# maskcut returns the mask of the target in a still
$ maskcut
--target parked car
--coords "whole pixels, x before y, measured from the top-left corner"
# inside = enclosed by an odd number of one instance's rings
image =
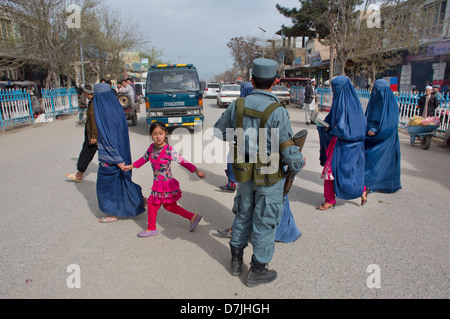
[[[213,97],[213,98],[217,97],[218,93],[220,89],[220,84],[218,83],[211,83],[207,84],[205,89],[204,96],[206,98]]]
[[[282,104],[287,104],[290,102],[291,96],[290,92],[285,86],[279,85],[277,85],[272,88],[272,93],[277,96],[277,97]]]
[[[217,99],[217,105],[220,107],[224,105],[228,105],[230,104],[238,98],[240,97],[240,92],[241,86],[239,85],[223,85],[218,94]]]

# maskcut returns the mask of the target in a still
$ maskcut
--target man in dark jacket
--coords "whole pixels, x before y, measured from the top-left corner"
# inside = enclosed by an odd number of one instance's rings
[[[94,90],[94,86],[88,83],[83,89],[83,91],[86,95],[88,101],[87,114],[87,118],[85,126],[85,140],[80,153],[77,164],[77,173],[73,174],[66,174],[66,177],[74,181],[78,182],[82,182],[83,176],[89,165],[96,153],[98,149],[97,142],[98,137],[98,133],[95,120],[95,116],[93,102]]]
[[[431,85],[426,87],[425,95],[421,96],[419,100],[418,105],[420,112],[419,111],[419,116],[426,118],[426,117],[435,116],[435,111],[439,104],[438,100],[437,100],[436,96],[432,95],[432,89]]]

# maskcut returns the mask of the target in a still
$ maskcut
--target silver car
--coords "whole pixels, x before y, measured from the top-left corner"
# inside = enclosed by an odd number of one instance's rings
[[[238,98],[240,97],[240,92],[241,86],[239,85],[223,85],[217,97],[217,105],[220,107],[224,105],[228,105],[230,104]]]
[[[216,98],[220,89],[220,84],[218,83],[209,83],[208,85],[207,83],[204,93],[204,97],[207,98],[211,97]]]
[[[290,91],[284,86],[280,85],[277,85],[272,88],[272,92],[279,100],[282,104],[289,104],[290,100]]]

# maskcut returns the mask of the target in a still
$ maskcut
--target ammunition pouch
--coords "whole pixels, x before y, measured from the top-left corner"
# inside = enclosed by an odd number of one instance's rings
[[[262,159],[260,154],[257,155],[255,163],[246,162],[245,154],[238,154],[239,150],[236,144],[234,146],[234,160],[232,166],[235,177],[237,181],[243,183],[252,179],[255,186],[272,186],[284,179],[285,175],[280,154],[283,149],[294,144],[291,139],[280,144],[280,153],[273,153],[269,156],[264,156],[267,158]],[[263,113],[252,109],[245,108],[244,103],[245,98],[240,98],[236,100],[237,116],[236,129],[242,129],[237,131],[237,137],[238,141],[244,141],[241,135],[243,132],[243,120],[244,114],[260,119],[260,128],[265,128],[266,123],[273,111],[279,107],[283,107],[283,105],[279,103],[274,103],[268,106]]]

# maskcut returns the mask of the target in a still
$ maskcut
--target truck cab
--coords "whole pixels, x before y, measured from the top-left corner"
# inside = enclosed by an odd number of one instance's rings
[[[148,125],[156,121],[164,122],[167,127],[176,127],[187,126],[191,127],[202,124],[204,120],[203,109],[203,91],[205,88],[205,82],[200,82],[196,68],[191,64],[164,64],[162,65],[154,65],[149,68],[145,90],[145,94],[147,117],[147,121]]]

